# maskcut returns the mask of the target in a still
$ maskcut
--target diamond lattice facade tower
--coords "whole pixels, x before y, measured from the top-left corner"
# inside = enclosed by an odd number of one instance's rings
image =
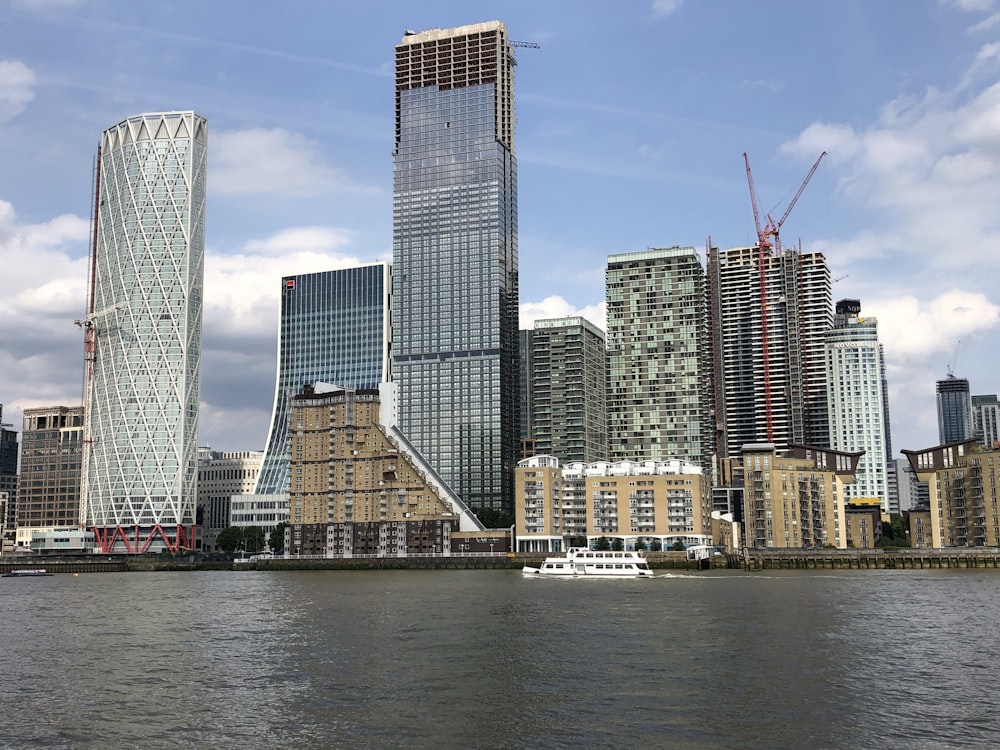
[[[751,247],[726,250],[709,249],[708,272],[710,321],[713,346],[716,432],[719,458],[740,456],[741,445],[752,443],[775,443],[780,450],[795,444],[829,447],[829,429],[826,386],[826,360],[823,335],[833,324],[830,274],[823,254],[784,249],[775,254],[770,248]]]
[[[94,530],[102,552],[138,553],[193,546],[197,490],[198,429],[202,319],[207,124],[205,118],[189,111],[137,115],[104,131],[98,156],[95,223],[88,316],[81,322],[86,332],[85,459],[81,515]]]
[[[518,285],[516,163],[514,155],[513,54],[503,23],[490,22],[450,29],[407,34],[396,48],[396,122],[394,161],[394,311],[393,316],[394,378],[399,385],[401,431],[469,507],[510,511],[513,506],[513,471],[518,452]]]
[[[273,410],[263,464],[254,491],[258,495],[287,495],[289,482],[289,418],[292,399],[305,386],[319,381],[357,389],[377,389],[379,384],[390,380],[390,319],[391,268],[388,263],[380,262],[355,267],[284,277],[281,281],[277,375]]]
[[[860,315],[861,309],[859,300],[842,300],[837,303],[834,327],[826,332],[825,341],[827,364],[827,389],[830,420],[830,444],[833,449],[848,452],[864,451],[858,462],[854,482],[845,485],[846,499],[878,499],[884,512],[898,512],[898,500],[894,500],[889,494],[888,469],[891,459],[883,351],[878,339],[877,319]]]
[[[607,268],[607,336],[608,378],[607,383],[609,455],[611,461],[666,461],[678,458],[700,466],[706,476],[711,476],[714,436],[711,419],[710,341],[708,337],[704,269],[694,247],[673,247],[609,256]]]

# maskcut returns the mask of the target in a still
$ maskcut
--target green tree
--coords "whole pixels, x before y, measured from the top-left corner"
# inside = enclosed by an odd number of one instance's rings
[[[500,511],[489,508],[481,508],[474,511],[475,514],[487,529],[507,529],[514,524],[515,520],[513,514]]]
[[[587,538],[583,535],[578,535],[576,536],[571,536],[569,540],[569,547],[586,548],[588,545]]]
[[[684,551],[686,548],[682,541],[678,540],[671,546],[671,550],[676,551]]]
[[[273,552],[278,554],[283,553],[285,544],[285,531],[289,525],[287,522],[281,522],[270,533],[268,541],[268,545]]]
[[[623,539],[615,537],[612,542],[612,549],[615,551],[622,551],[624,548],[624,544]]]
[[[258,526],[249,526],[244,531],[244,550],[249,553],[257,553],[264,549],[265,543],[265,535],[263,529]]]
[[[229,526],[218,533],[216,540],[216,546],[225,552],[232,553],[243,549],[244,541],[243,529],[239,527]]]
[[[636,551],[644,551],[648,548],[646,544],[642,539],[636,541],[635,548]]]
[[[662,543],[660,539],[655,539],[651,541],[649,549],[654,552],[658,552],[662,550]]]
[[[596,540],[594,548],[596,550],[602,551],[606,551],[611,549],[611,545],[607,537],[602,536]]]

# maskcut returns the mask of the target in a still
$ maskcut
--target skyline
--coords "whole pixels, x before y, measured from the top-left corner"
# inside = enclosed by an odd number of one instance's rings
[[[227,451],[264,448],[273,398],[279,299],[272,291],[281,277],[392,258],[393,50],[406,29],[445,28],[496,19],[506,23],[512,39],[537,42],[541,49],[518,49],[516,76],[521,328],[538,318],[581,314],[604,329],[604,276],[609,254],[692,245],[703,259],[708,235],[721,250],[751,243],[755,232],[741,154],[748,152],[763,211],[779,214],[820,152],[829,152],[784,226],[783,243],[825,253],[834,282],[833,299],[859,298],[863,315],[876,317],[887,360],[893,450],[936,445],[935,383],[951,369],[981,395],[999,391],[990,356],[1000,343],[998,272],[989,261],[1000,232],[992,213],[1000,195],[1000,3],[983,0],[865,3],[706,3],[663,0],[610,9],[598,3],[498,4],[471,10],[463,3],[290,3],[263,24],[232,2],[136,7],[115,1],[6,0],[0,18],[0,247],[7,280],[0,301],[0,404],[17,430],[23,407],[80,404],[82,399],[83,339],[72,323],[85,310],[94,152],[103,129],[139,112],[195,108],[210,124],[200,444]]]

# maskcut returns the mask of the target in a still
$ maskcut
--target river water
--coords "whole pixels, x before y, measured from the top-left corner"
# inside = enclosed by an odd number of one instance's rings
[[[115,573],[0,580],[0,748],[727,748],[1000,748],[1000,571],[709,572],[634,581],[523,579],[517,571],[382,571]]]

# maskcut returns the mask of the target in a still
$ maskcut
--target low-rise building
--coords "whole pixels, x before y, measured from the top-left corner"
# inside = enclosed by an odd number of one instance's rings
[[[1000,486],[1000,449],[982,449],[975,437],[922,450],[902,450],[919,480],[928,484],[927,506],[907,515],[912,545],[932,548],[1000,546]]]
[[[847,529],[844,485],[852,481],[862,452],[848,452],[808,446],[792,445],[788,451],[778,451],[773,443],[745,444],[741,452],[742,474],[744,486],[744,544],[750,548],[795,548],[812,549],[830,547],[843,549],[847,547]]]
[[[216,539],[219,532],[231,525],[231,502],[233,496],[252,493],[260,471],[264,455],[263,451],[246,451],[224,452],[212,451],[210,447],[199,447],[198,480],[197,546],[204,552],[214,552]],[[239,513],[246,508],[241,502]]]
[[[536,456],[520,461],[516,469],[515,488],[515,534],[518,552],[555,552],[570,546],[593,545],[604,539],[625,549],[665,549],[679,544],[685,546],[711,544],[710,494],[700,466],[680,460],[658,462],[576,462],[561,466],[557,457]]]
[[[291,401],[289,432],[289,553],[293,555],[323,555],[331,558],[363,555],[398,556],[417,554],[451,554],[451,534],[461,531],[483,531],[483,525],[415,450],[396,427],[394,384],[384,383],[377,389],[348,389],[318,384],[308,387]]]
[[[870,549],[877,546],[882,537],[882,502],[879,497],[871,498],[850,498],[845,506],[845,516],[847,523],[847,542],[849,547],[857,549]]]

